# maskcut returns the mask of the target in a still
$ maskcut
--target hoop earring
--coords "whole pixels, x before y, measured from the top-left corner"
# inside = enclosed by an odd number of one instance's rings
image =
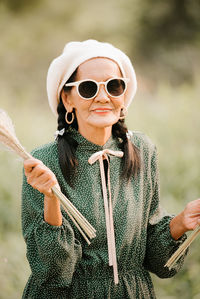
[[[125,118],[127,114],[127,109],[124,105],[121,109],[120,115],[119,119],[121,120],[125,119]]]
[[[72,112],[70,112],[71,116],[71,120],[69,122],[68,117],[69,112],[66,112],[65,117],[66,123],[68,124],[72,124],[74,120],[74,113]]]

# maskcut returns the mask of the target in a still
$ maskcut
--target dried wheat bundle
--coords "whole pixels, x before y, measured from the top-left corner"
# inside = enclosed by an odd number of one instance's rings
[[[200,225],[197,225],[197,227],[195,229],[183,243],[175,252],[167,262],[165,265],[165,267],[168,267],[169,269],[173,268],[173,267],[179,259],[184,253],[186,250],[191,244],[193,242],[200,232]]]
[[[5,146],[16,153],[18,155],[24,160],[28,159],[33,157],[24,149],[24,148],[20,143],[15,133],[14,127],[10,118],[4,110],[0,109],[0,142]],[[87,242],[89,245],[90,243],[88,236],[90,239],[95,237],[96,235],[96,231],[86,219],[75,207],[58,188],[54,186],[52,189],[53,193],[57,196],[68,215],[80,232]]]
[[[22,158],[25,160],[26,159],[31,158],[31,155],[27,153],[20,143],[15,134],[14,126],[13,125],[11,120],[4,110],[0,109],[0,142],[10,149],[16,153]]]

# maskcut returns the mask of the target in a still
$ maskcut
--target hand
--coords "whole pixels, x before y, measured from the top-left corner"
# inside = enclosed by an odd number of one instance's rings
[[[198,199],[188,203],[183,211],[171,220],[170,225],[170,230],[172,237],[176,240],[180,238],[184,233],[190,230],[194,230],[199,223],[200,225],[200,199]]]
[[[51,189],[54,185],[58,185],[57,179],[56,178],[52,171],[42,163],[43,162],[37,159],[33,158],[31,159],[25,160],[24,163],[25,174],[27,178],[27,182],[34,188],[45,195],[47,197],[54,197],[53,193]]]
[[[188,203],[182,213],[183,215],[183,226],[185,227],[186,231],[193,230],[196,228],[197,224],[200,224],[200,199],[198,199],[193,201],[192,201]]]

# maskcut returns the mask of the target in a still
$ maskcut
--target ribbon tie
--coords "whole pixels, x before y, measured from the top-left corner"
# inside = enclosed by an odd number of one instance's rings
[[[115,284],[118,284],[118,271],[117,266],[116,249],[115,242],[114,225],[113,220],[112,201],[111,197],[110,176],[110,167],[109,163],[108,154],[111,155],[118,157],[123,157],[124,152],[120,151],[115,151],[107,149],[103,150],[95,153],[90,157],[88,161],[91,165],[97,161],[98,160],[99,160],[100,166],[100,170],[102,186],[105,213],[107,237],[108,246],[109,266],[113,266],[114,280]],[[108,193],[107,191],[104,166],[103,160],[106,159],[108,163],[108,172],[107,179]],[[108,194],[109,196],[109,201],[108,198]]]

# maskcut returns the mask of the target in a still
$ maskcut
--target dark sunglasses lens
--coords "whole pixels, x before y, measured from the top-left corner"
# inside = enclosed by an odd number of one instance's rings
[[[118,96],[122,95],[126,87],[125,82],[121,79],[113,79],[109,81],[107,85],[107,89],[109,93],[113,96]]]
[[[97,84],[95,82],[91,81],[85,81],[81,83],[80,82],[79,89],[78,87],[80,95],[84,98],[91,98],[96,94],[97,90]]]

